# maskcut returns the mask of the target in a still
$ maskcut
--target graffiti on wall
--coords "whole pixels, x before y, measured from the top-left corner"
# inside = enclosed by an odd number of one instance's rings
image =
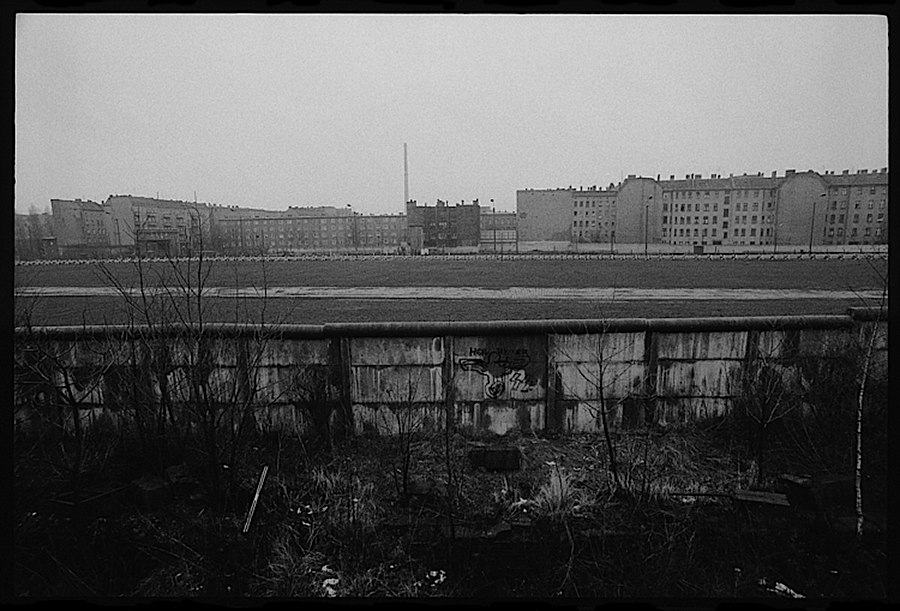
[[[467,356],[458,358],[458,364],[463,370],[475,372],[485,378],[485,395],[491,399],[499,399],[507,389],[517,392],[526,393],[532,390],[537,384],[536,378],[527,371],[531,361],[528,350],[524,348],[496,348],[488,349],[477,347],[471,347]]]

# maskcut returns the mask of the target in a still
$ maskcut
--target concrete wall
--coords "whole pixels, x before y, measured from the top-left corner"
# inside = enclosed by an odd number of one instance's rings
[[[210,325],[209,358],[204,372],[210,392],[223,404],[244,402],[248,388],[256,388],[252,401],[259,425],[303,432],[311,426],[346,426],[345,431],[391,433],[404,426],[442,427],[449,409],[458,427],[471,432],[553,431],[567,433],[603,430],[602,409],[611,428],[636,426],[649,420],[664,424],[689,422],[727,413],[741,393],[739,381],[745,366],[761,358],[781,372],[786,384],[797,384],[802,359],[837,358],[875,329],[877,337],[871,375],[875,378],[887,376],[887,316],[873,317],[870,311],[854,311],[845,316],[765,317],[689,319],[619,319],[607,321],[529,321],[454,323],[348,323],[307,326],[288,325],[270,328],[271,338],[262,340],[250,326]],[[145,390],[143,397],[160,398],[164,386],[179,410],[191,402],[191,376],[197,373],[195,346],[180,339],[178,327],[160,329],[150,343],[131,343],[126,328],[70,328],[16,329],[15,423],[27,428],[39,413],[56,413],[53,396],[68,387],[87,421],[101,414],[119,415],[133,401],[136,384]],[[150,350],[163,350],[167,367],[148,366]],[[853,384],[854,372],[847,371],[848,384]]]

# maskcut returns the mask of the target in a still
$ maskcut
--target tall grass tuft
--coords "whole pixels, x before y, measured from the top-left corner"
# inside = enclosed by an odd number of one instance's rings
[[[561,520],[572,515],[582,504],[582,494],[575,488],[572,478],[564,469],[555,466],[550,473],[548,481],[542,485],[534,500],[534,506],[538,516],[553,520]]]

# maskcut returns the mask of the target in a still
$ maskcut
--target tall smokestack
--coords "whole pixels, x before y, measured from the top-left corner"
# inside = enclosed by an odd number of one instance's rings
[[[404,204],[409,201],[408,171],[407,149],[407,145],[408,144],[404,143],[404,198]]]

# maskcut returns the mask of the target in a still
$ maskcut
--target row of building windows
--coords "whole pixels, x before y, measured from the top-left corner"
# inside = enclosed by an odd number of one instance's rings
[[[761,191],[764,198],[767,195],[774,197],[775,190],[760,190],[733,190],[711,191],[702,191],[702,198],[729,196],[738,197],[760,197]],[[697,199],[701,199],[701,191],[674,191],[671,199],[693,199],[695,195]],[[663,192],[663,198],[668,199],[669,192]]]
[[[599,221],[592,220],[590,221],[573,221],[573,227],[604,226],[602,227],[614,226],[614,222],[604,222],[600,223]]]
[[[832,214],[827,217],[827,221],[829,224],[840,223],[844,223],[845,215],[842,214],[838,215]],[[866,215],[865,222],[870,223],[874,221],[880,223],[884,221],[884,213],[878,213],[876,218],[872,213]],[[854,214],[852,217],[852,223],[859,223],[861,218],[860,214]]]
[[[828,237],[844,237],[844,227],[826,227],[823,231],[823,236]],[[882,233],[881,228],[864,227],[862,235],[866,237],[874,236],[879,237]],[[848,235],[852,237],[857,237],[860,235],[858,227],[852,227],[849,231]]]
[[[871,185],[868,190],[870,195],[874,195],[878,193],[886,194],[887,190],[887,186],[876,187]],[[833,187],[830,189],[833,195],[837,195],[839,191],[843,195],[848,195],[848,187],[841,188]],[[862,195],[864,191],[864,187],[856,187],[856,195]]]

